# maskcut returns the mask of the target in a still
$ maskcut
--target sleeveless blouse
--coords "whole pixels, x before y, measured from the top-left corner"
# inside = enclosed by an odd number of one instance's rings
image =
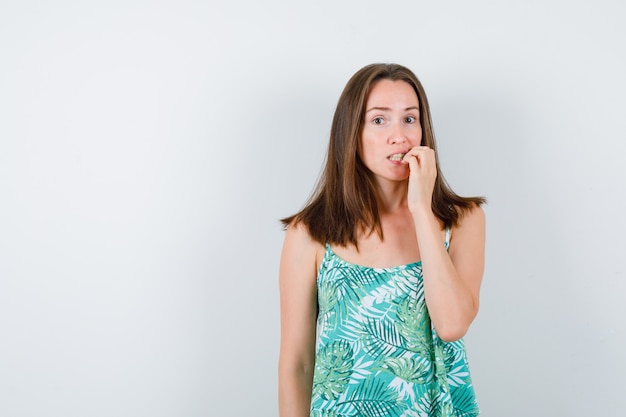
[[[346,417],[350,416],[371,417],[475,417],[479,412],[472,384],[463,340],[445,342],[438,337],[431,323],[424,297],[421,262],[387,268],[371,268],[350,263],[337,256],[327,243],[325,255],[317,276],[318,306],[316,353],[310,417]],[[446,230],[446,250],[449,244],[450,231]]]

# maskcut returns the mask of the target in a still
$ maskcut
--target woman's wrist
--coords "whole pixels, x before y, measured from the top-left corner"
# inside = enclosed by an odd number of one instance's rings
[[[431,204],[423,204],[415,207],[410,207],[411,214],[416,224],[418,223],[429,222],[435,220],[436,222],[436,217],[433,212]]]

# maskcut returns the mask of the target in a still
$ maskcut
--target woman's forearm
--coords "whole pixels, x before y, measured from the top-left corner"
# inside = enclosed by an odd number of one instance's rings
[[[463,337],[476,315],[478,307],[478,301],[471,285],[457,269],[442,242],[440,224],[431,210],[424,210],[413,213],[421,258],[426,303],[434,326],[439,336],[445,340],[456,340]]]
[[[280,369],[279,376],[279,413],[280,417],[309,417],[310,413],[311,396],[312,388],[312,371],[306,370]]]

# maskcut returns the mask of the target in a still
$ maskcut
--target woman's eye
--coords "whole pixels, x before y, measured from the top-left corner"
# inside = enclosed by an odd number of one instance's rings
[[[373,119],[373,123],[379,125],[384,123],[384,119],[381,117],[377,117]]]
[[[412,116],[409,116],[405,118],[405,122],[408,123],[414,123],[416,120],[416,118]]]

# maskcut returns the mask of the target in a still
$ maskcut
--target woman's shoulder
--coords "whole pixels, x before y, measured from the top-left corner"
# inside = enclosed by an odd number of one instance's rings
[[[484,228],[485,222],[485,213],[481,205],[475,203],[471,203],[468,207],[461,207],[457,206],[456,209],[459,214],[458,219],[456,223],[452,229],[454,231],[459,231],[476,228]]]
[[[313,239],[309,232],[308,227],[302,222],[292,221],[286,227],[283,251],[283,257],[287,256],[300,264],[312,262],[317,268],[321,262],[325,251],[325,245]]]
[[[462,208],[457,208],[461,214],[460,219],[460,223],[467,222],[471,223],[476,222],[484,222],[485,218],[485,213],[481,205],[473,203],[468,206],[470,207]]]
[[[473,204],[469,207],[458,210],[460,214],[457,224],[452,229],[450,238],[458,243],[462,241],[472,244],[479,244],[484,245],[486,221],[485,213],[482,207],[477,204]],[[451,245],[451,248],[453,248],[459,245]]]

